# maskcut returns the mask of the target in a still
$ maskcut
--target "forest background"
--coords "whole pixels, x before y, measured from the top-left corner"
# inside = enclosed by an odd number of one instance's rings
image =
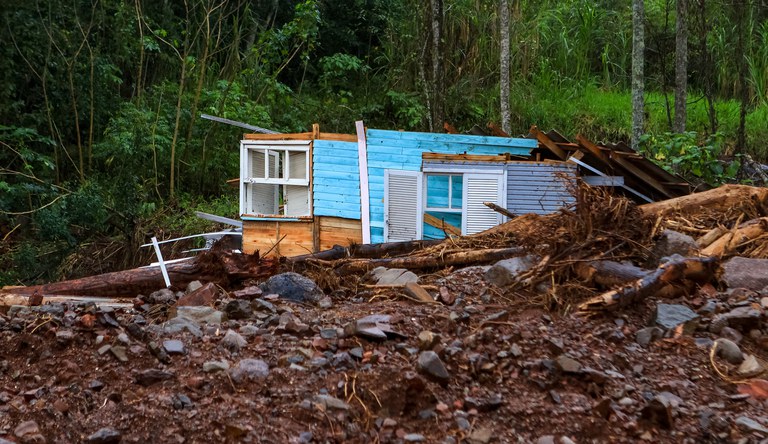
[[[354,133],[354,121],[363,119],[368,127],[441,132],[444,120],[462,131],[491,122],[501,123],[513,135],[526,134],[531,124],[572,137],[580,133],[593,140],[630,141],[632,133],[632,73],[633,7],[625,1],[547,0],[323,0],[134,0],[4,0],[0,8],[0,211],[0,285],[25,284],[128,268],[148,262],[152,252],[138,247],[151,236],[181,235],[210,229],[209,223],[194,216],[195,209],[237,218],[237,192],[225,183],[238,175],[238,144],[244,129],[200,119],[201,112],[284,132],[306,131],[316,122],[326,132]],[[746,154],[763,163],[768,157],[768,4],[763,0],[635,0],[634,16],[643,31],[644,93],[642,136],[632,139],[647,156],[699,183],[713,185],[738,179],[739,162]],[[687,48],[680,81],[680,42]],[[687,105],[675,111],[675,86],[679,103]]]

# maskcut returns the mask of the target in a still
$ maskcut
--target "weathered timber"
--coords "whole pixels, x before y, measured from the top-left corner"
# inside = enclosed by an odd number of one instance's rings
[[[417,250],[441,243],[444,240],[421,240],[372,244],[357,244],[346,247],[337,244],[333,248],[315,253],[285,258],[286,262],[290,264],[298,264],[306,261],[310,259],[315,260],[324,260],[328,261],[346,258],[383,258],[389,256],[396,256],[410,253]]]
[[[122,299],[118,298],[90,297],[86,296],[42,295],[42,304],[49,303],[89,304],[93,303],[98,306],[106,306],[116,308],[131,308],[133,304],[130,298],[126,298]],[[5,293],[5,288],[0,294],[0,307],[8,307],[14,305],[21,305],[25,306],[30,305],[29,301],[30,295],[26,294]]]
[[[751,205],[763,210],[768,208],[768,189],[743,185],[724,185],[715,189],[639,206],[640,211],[649,216],[662,217],[677,213],[684,214],[689,217],[709,212],[722,212],[736,208],[746,208]]]
[[[715,256],[719,257],[733,253],[739,246],[754,239],[764,234],[768,231],[768,217],[764,217],[745,222],[733,230],[727,231],[701,251],[701,254],[705,256]]]
[[[492,202],[483,202],[483,204],[496,212],[501,214],[511,219],[513,219],[517,217],[518,216],[507,209],[506,209]]]
[[[574,270],[579,277],[587,283],[595,285],[601,288],[610,288],[640,279],[652,272],[652,270],[643,269],[632,264],[605,260],[601,261],[579,262],[574,265]]]
[[[263,278],[274,274],[277,264],[275,260],[260,258],[257,254],[249,255],[215,250],[202,253],[188,261],[173,263],[166,266],[173,288],[183,289],[190,281],[198,280],[215,283],[226,287],[239,280]],[[13,293],[19,295],[38,293],[44,295],[67,295],[113,297],[134,297],[140,294],[147,294],[165,287],[160,267],[149,267],[120,271],[77,279],[27,287],[16,287],[0,293]]]
[[[665,288],[670,286],[688,289],[687,281],[702,285],[712,280],[719,262],[716,257],[690,258],[681,257],[665,263],[655,270],[634,282],[618,289],[609,291],[590,299],[579,305],[578,311],[583,314],[605,311],[612,311],[641,301],[650,296],[655,295],[664,290],[665,295],[671,296],[670,292]]]
[[[524,249],[520,247],[511,247],[512,248],[476,250],[450,252],[437,256],[413,256],[377,259],[351,259],[339,261],[336,268],[337,273],[343,275],[366,272],[379,266],[391,268],[418,269],[442,268],[450,266],[466,265],[478,263],[486,263],[524,254]]]
[[[461,235],[461,229],[449,223],[444,220],[434,216],[428,213],[424,213],[423,216],[424,223],[443,231],[448,235],[459,236]]]

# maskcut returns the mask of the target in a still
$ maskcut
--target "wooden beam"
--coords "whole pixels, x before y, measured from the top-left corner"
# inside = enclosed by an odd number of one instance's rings
[[[361,207],[362,241],[365,244],[371,244],[370,207],[370,196],[368,176],[367,149],[367,140],[364,122],[361,120],[355,122],[356,128],[356,138],[358,146],[358,153]]]
[[[567,156],[566,152],[547,136],[538,129],[537,126],[533,125],[528,132],[532,135],[535,136],[537,140],[554,154],[561,160],[566,160],[568,156]]]
[[[590,141],[580,134],[575,137],[579,143],[581,147],[585,148],[592,154],[597,157],[605,163],[609,163],[609,158],[597,145]]]
[[[313,133],[309,132],[303,133],[281,134],[244,134],[244,140],[311,140]]]
[[[612,153],[611,158],[612,160],[641,180],[658,191],[667,198],[671,198],[676,197],[670,193],[668,189],[656,179],[651,176],[640,168],[633,164],[628,159],[624,159],[622,156],[612,155],[617,153]]]
[[[424,217],[423,221],[429,225],[444,231],[445,232],[450,235],[459,236],[461,235],[461,229],[438,218],[428,213],[424,213]]]
[[[356,135],[320,132],[318,139],[325,140],[339,141],[350,142],[356,142],[357,140]]]
[[[448,122],[444,122],[444,123],[443,127],[446,132],[450,134],[459,134],[458,130],[452,125]]]
[[[460,161],[494,162],[503,162],[511,160],[511,155],[507,153],[495,155],[481,155],[459,154],[451,154],[428,152],[422,152],[422,160]]]
[[[483,202],[484,206],[485,205],[496,212],[497,212],[511,219],[512,219],[518,216],[516,215],[507,209],[504,208],[492,202]]]
[[[510,135],[501,129],[498,125],[493,122],[489,122],[486,127],[491,131],[491,135],[497,137],[510,137]]]

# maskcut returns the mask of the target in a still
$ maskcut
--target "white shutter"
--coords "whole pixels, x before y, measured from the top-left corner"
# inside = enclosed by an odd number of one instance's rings
[[[407,241],[421,239],[422,235],[423,214],[422,201],[422,190],[423,184],[421,172],[411,171],[385,170],[385,195],[384,199],[385,213],[385,219],[384,238],[385,242]]]
[[[278,204],[277,185],[253,183],[246,185],[246,197],[245,214],[260,214],[269,215],[276,214],[278,209]]]
[[[467,235],[477,233],[498,225],[502,222],[501,215],[483,204],[483,202],[492,202],[504,207],[504,187],[503,174],[464,174],[464,196],[462,212],[462,234]]]
[[[284,190],[285,194],[285,206],[284,211],[286,216],[308,216],[310,211],[309,204],[309,191],[307,186],[296,186],[286,185]]]

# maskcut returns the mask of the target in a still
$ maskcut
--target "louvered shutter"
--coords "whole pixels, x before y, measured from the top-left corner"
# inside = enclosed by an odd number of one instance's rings
[[[462,233],[466,235],[480,232],[502,223],[501,215],[483,204],[483,202],[493,202],[503,207],[504,203],[503,184],[503,174],[464,174],[464,199],[462,211]]]
[[[310,210],[309,205],[309,191],[307,186],[296,186],[286,185],[284,190],[285,194],[285,207],[284,211],[286,216],[303,216],[309,214]]]
[[[407,241],[421,239],[422,235],[423,214],[422,201],[422,177],[421,172],[409,171],[385,170],[385,195],[384,199],[385,213],[385,219],[384,238],[385,242]]]

